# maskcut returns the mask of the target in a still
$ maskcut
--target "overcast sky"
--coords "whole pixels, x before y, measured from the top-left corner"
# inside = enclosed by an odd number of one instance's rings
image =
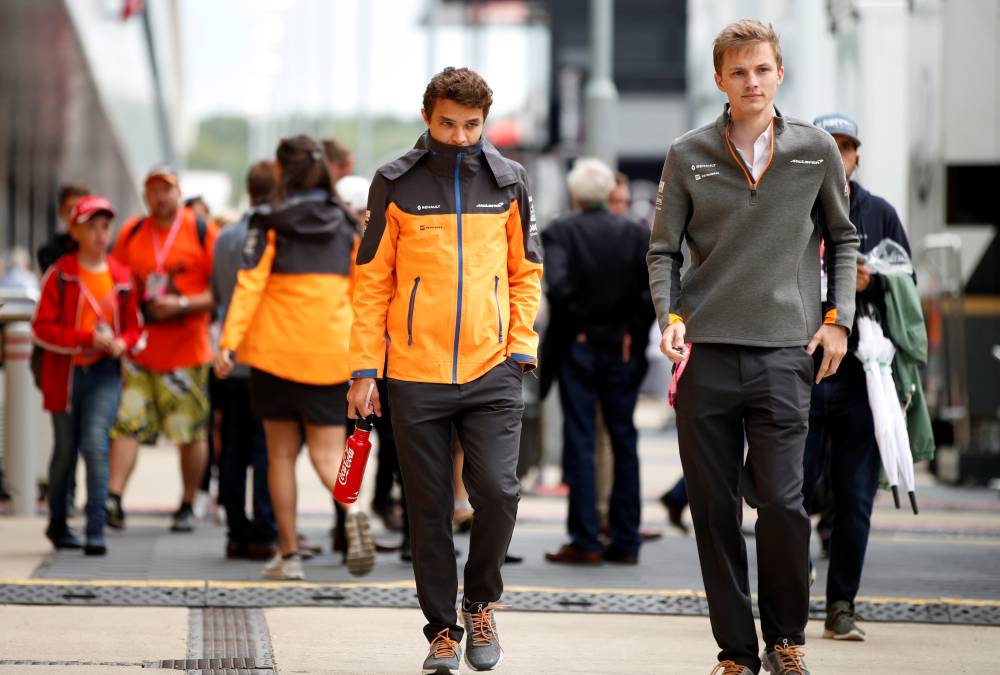
[[[373,112],[418,115],[423,90],[430,75],[446,65],[476,66],[494,90],[494,109],[499,115],[522,106],[527,91],[523,83],[528,64],[530,40],[523,29],[498,27],[487,30],[481,47],[482,63],[473,64],[472,41],[458,27],[438,30],[434,60],[429,55],[428,31],[420,24],[426,0],[185,0],[181,3],[186,112],[191,121],[219,112],[250,114],[289,112],[353,114],[366,95]],[[364,55],[368,61],[367,94],[363,85]],[[363,27],[363,5],[368,9],[368,31]]]

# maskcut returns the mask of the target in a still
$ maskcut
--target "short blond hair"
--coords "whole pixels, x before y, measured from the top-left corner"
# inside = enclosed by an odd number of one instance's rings
[[[726,26],[716,37],[713,44],[713,61],[716,74],[720,75],[724,56],[729,50],[741,50],[758,43],[765,42],[771,45],[775,55],[778,68],[782,67],[782,55],[778,35],[770,24],[765,25],[759,21],[751,19],[744,19]]]

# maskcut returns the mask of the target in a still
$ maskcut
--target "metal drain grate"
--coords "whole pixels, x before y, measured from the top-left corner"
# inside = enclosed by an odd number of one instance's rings
[[[182,606],[205,609],[201,619],[205,626],[223,626],[212,630],[244,630],[232,622],[249,621],[266,633],[262,617],[250,619],[215,612],[260,611],[247,608],[324,606],[414,608],[419,607],[414,587],[407,585],[358,586],[351,584],[235,584],[204,582],[167,586],[135,584],[32,582],[0,585],[0,604],[120,606]],[[703,593],[684,591],[652,591],[648,592],[539,589],[511,587],[501,600],[519,611],[587,613],[615,613],[708,616],[708,605]],[[971,600],[871,599],[861,598],[856,609],[860,616],[869,621],[1000,626],[1000,602]],[[188,654],[192,658],[260,657],[252,653],[216,653]],[[810,604],[810,618],[825,618],[825,602],[818,600]]]
[[[84,582],[77,584],[34,582],[21,584],[0,584],[0,604],[66,605],[109,606],[173,606],[184,607],[204,605],[205,583],[185,585],[141,585],[125,584],[115,585],[104,583],[97,584]]]
[[[184,670],[202,675],[273,675],[274,669],[272,649],[266,621],[260,609],[224,608],[208,608],[204,609],[192,609],[189,616],[188,659],[160,662],[159,667]]]

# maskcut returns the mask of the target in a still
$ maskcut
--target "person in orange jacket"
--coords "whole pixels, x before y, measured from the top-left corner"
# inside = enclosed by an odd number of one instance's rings
[[[252,410],[263,420],[268,450],[270,492],[277,522],[280,550],[264,569],[266,579],[302,579],[304,575],[297,537],[295,463],[303,441],[300,429],[303,425],[311,462],[326,487],[333,491],[345,442],[345,399],[349,381],[348,349],[351,326],[352,258],[358,244],[354,219],[335,196],[320,142],[308,136],[299,135],[281,140],[276,153],[276,179],[279,203],[273,210],[258,207],[249,225],[243,252],[243,264],[227,314],[215,365],[216,376],[226,378],[237,360],[250,366],[249,390]],[[366,515],[352,507],[347,514],[347,565],[353,574],[366,574],[374,566],[374,545]]]
[[[427,129],[410,152],[378,169],[370,189],[366,228],[357,259],[350,360],[353,382],[348,399],[350,415],[382,414],[379,397],[365,400],[375,378],[386,378],[410,520],[414,571],[420,605],[428,622],[423,631],[431,646],[422,672],[457,673],[461,654],[460,641],[467,632],[466,660],[474,670],[491,670],[502,658],[493,611],[503,591],[501,568],[513,530],[520,491],[516,473],[523,402],[522,373],[535,368],[538,337],[533,326],[540,299],[542,252],[525,170],[521,165],[502,156],[482,135],[493,92],[478,74],[466,68],[446,68],[432,79],[424,92],[422,116]],[[453,425],[465,452],[464,479],[475,514],[464,577],[463,630],[456,617],[457,574],[452,533],[453,485],[450,437]]]
[[[32,322],[33,339],[43,350],[40,383],[45,409],[52,414],[55,445],[49,468],[49,524],[45,534],[57,549],[82,547],[67,525],[67,491],[77,452],[83,456],[87,473],[86,538],[84,552],[88,555],[105,555],[105,502],[107,497],[109,433],[117,413],[121,391],[121,355],[136,348],[144,332],[130,269],[105,253],[111,238],[111,225],[115,212],[106,197],[84,196],[72,210],[69,233],[79,248],[60,257],[48,270],[42,282],[42,295]]]

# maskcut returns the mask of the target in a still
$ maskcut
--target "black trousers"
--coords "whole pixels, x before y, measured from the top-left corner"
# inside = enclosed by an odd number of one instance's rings
[[[759,512],[756,527],[759,608],[765,644],[771,647],[785,639],[794,644],[803,644],[809,606],[808,557],[810,522],[802,504],[803,464],[814,362],[803,347],[764,348],[702,343],[695,344],[678,387],[676,409],[680,452],[714,636],[720,647],[719,660],[731,659],[758,673],[760,662],[752,612],[745,538],[741,532],[742,496]],[[744,436],[749,448],[744,462]]]
[[[222,411],[219,501],[225,508],[229,543],[241,543],[271,544],[277,540],[277,528],[268,485],[268,465],[267,448],[262,423],[252,414],[247,378],[234,377],[224,380],[217,380],[213,389],[213,406]],[[252,521],[246,517],[246,493],[247,471],[249,467],[253,467]]]
[[[475,515],[470,537],[470,550],[464,573],[464,597],[471,602],[492,602],[500,599],[503,591],[501,569],[513,531],[519,498],[519,482],[516,475],[523,403],[521,366],[509,359],[472,382],[459,385],[421,383],[388,379],[392,421],[405,491],[412,546],[414,573],[420,605],[428,624],[423,628],[428,641],[447,627],[453,640],[461,640],[465,632],[457,622],[456,601],[458,586],[452,525],[454,501],[451,435],[454,426],[465,453],[463,477]]]
[[[870,522],[881,469],[881,462],[876,442],[866,385],[863,379],[855,379],[838,375],[817,385],[813,390],[808,437],[804,461],[804,499],[809,503],[828,452],[830,461],[830,482],[833,494],[834,510],[826,593],[828,607],[838,601],[849,601],[852,607],[859,589],[870,531]],[[855,364],[847,363],[840,370],[851,368]],[[856,358],[849,354],[846,359]]]

